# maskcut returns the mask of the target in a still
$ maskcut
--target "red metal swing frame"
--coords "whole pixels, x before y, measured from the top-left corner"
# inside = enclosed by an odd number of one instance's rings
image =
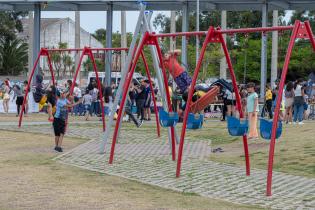
[[[69,93],[72,95],[74,90],[76,80],[81,67],[84,56],[88,56],[91,60],[96,77],[100,96],[100,100],[102,109],[102,113],[103,131],[105,131],[106,125],[105,123],[104,104],[101,85],[101,81],[99,80],[98,71],[93,53],[93,51],[105,51],[103,52],[110,51],[126,51],[129,49],[127,48],[92,48],[86,47],[82,49],[77,48],[69,49],[50,49],[42,48],[39,53],[35,62],[32,70],[28,80],[28,85],[25,94],[22,107],[22,110],[20,114],[18,127],[21,127],[22,123],[23,115],[25,108],[25,103],[29,93],[32,79],[39,62],[40,57],[45,56],[43,57],[47,57],[48,62],[49,70],[51,74],[53,85],[55,85],[55,79],[51,60],[50,56],[50,52],[82,52],[81,56],[80,57],[79,63],[76,69],[75,73]]]
[[[281,31],[292,30],[292,34],[289,42],[281,77],[275,111],[273,122],[269,153],[267,184],[266,195],[271,197],[272,177],[275,142],[276,132],[278,123],[279,113],[283,90],[293,47],[297,38],[310,39],[310,41],[314,51],[315,51],[315,45],[314,36],[308,21],[304,22],[296,21],[293,26],[285,26],[269,27],[253,28],[233,29],[223,30],[210,26],[208,31],[189,32],[185,32],[162,34],[158,34],[146,32],[145,33],[141,42],[138,50],[134,49],[135,56],[130,71],[127,82],[129,84],[137,62],[145,45],[152,45],[156,48],[163,76],[168,108],[171,113],[172,109],[170,102],[170,97],[167,84],[167,78],[163,63],[162,54],[158,42],[158,38],[182,36],[190,37],[191,36],[206,36],[201,50],[198,62],[193,75],[191,87],[195,87],[198,76],[201,66],[208,44],[213,43],[220,43],[222,47],[228,66],[232,81],[234,91],[236,94],[236,107],[240,114],[240,118],[244,117],[240,96],[234,71],[229,53],[223,34],[227,34],[242,33],[246,34],[259,32],[263,33],[275,31]],[[184,116],[182,129],[180,138],[180,142],[178,154],[176,173],[176,177],[180,177],[184,141],[186,130],[188,115],[190,111],[194,89],[195,88],[190,88]],[[245,157],[246,175],[250,176],[250,163],[248,146],[246,133],[243,137],[243,144]],[[116,122],[116,125],[113,138],[109,163],[112,164],[113,162],[115,147],[119,126]],[[175,148],[174,129],[172,126],[172,160],[175,160]],[[123,93],[122,104],[126,99],[127,91],[125,89]],[[118,114],[118,119],[120,119],[122,114],[120,111]]]

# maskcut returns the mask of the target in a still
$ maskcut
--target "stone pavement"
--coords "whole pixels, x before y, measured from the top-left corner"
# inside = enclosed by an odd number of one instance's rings
[[[252,169],[249,177],[245,176],[245,169],[242,167],[214,162],[209,160],[209,155],[211,155],[211,149],[208,141],[197,140],[189,141],[190,136],[186,140],[182,170],[180,178],[175,178],[175,174],[176,162],[171,161],[169,153],[169,147],[166,143],[167,141],[165,129],[163,129],[162,138],[157,138],[153,128],[150,132],[136,129],[127,129],[122,128],[120,138],[116,147],[114,163],[111,165],[108,164],[109,150],[111,145],[107,145],[105,155],[99,153],[100,140],[102,136],[99,127],[88,127],[72,125],[69,129],[68,136],[87,138],[91,140],[57,157],[56,160],[62,163],[71,165],[90,170],[117,176],[164,188],[182,192],[199,194],[199,195],[241,204],[245,204],[275,209],[315,209],[315,179],[298,176],[289,175],[284,173],[274,172],[273,179],[273,197],[265,197],[266,179],[266,170]],[[51,127],[46,125],[34,126],[29,125],[20,129],[23,131],[53,134]],[[16,130],[16,127],[8,126],[7,128],[11,130]]]

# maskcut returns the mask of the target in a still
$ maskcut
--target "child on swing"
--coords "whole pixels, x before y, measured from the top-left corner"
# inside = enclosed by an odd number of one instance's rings
[[[55,86],[53,85],[48,88],[47,91],[44,89],[47,89],[43,87],[43,74],[42,72],[38,74],[37,74],[35,78],[35,88],[33,94],[34,101],[37,103],[39,103],[40,111],[46,102],[47,104],[47,110],[49,117],[48,116],[48,121],[53,122],[53,114],[55,113],[56,107],[56,93],[57,91]]]
[[[185,70],[178,61],[177,58],[177,57],[181,52],[181,50],[177,49],[176,50],[167,52],[168,53],[164,53],[163,60],[163,64],[166,70],[168,70],[171,75],[173,78],[179,89],[181,94],[187,92],[191,84],[192,80],[191,78]]]

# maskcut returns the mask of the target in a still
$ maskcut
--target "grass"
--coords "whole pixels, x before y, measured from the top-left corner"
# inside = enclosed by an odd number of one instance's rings
[[[0,196],[0,209],[173,209],[252,209],[257,207],[238,205],[218,200],[201,197],[191,193],[179,193],[131,181],[125,179],[84,170],[78,168],[60,164],[51,159],[57,155],[52,149],[53,143],[52,136],[38,134],[4,131],[2,129],[0,139],[1,144],[0,151],[0,183],[1,187]],[[65,138],[64,145],[66,151],[85,141],[84,139]]]
[[[311,177],[315,178],[315,149],[314,128],[315,122],[310,121],[303,126],[293,125],[284,125],[282,136],[276,142],[274,162],[274,169],[277,171],[285,172],[290,174]],[[221,135],[223,140],[214,142],[213,146],[223,148],[225,152],[223,153],[216,153],[211,156],[211,160],[221,162],[239,165],[244,165],[245,161],[244,162],[243,147],[241,137],[236,140],[232,137],[229,137],[225,128],[224,129],[224,124],[218,125],[215,124],[216,132],[208,132],[209,139],[219,139]],[[251,141],[249,139],[249,147],[251,166],[257,168],[266,169],[267,167],[269,152],[269,141],[262,139]],[[210,130],[206,128],[206,130]]]

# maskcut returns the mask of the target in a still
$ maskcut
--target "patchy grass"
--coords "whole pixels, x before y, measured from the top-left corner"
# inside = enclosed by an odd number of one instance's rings
[[[102,174],[60,164],[51,159],[57,155],[53,150],[53,137],[45,135],[17,132],[2,131],[0,138],[1,145],[0,150],[0,183],[1,187],[0,196],[0,209],[173,209],[252,209],[257,207],[249,206],[244,206],[207,198],[201,197],[191,193],[179,193],[112,176]],[[65,151],[85,141],[84,139],[65,138],[64,143]]]
[[[315,177],[315,145],[314,130],[315,122],[310,121],[302,126],[294,125],[284,125],[282,136],[276,142],[274,162],[274,168],[276,171],[280,171],[296,175],[299,175],[311,177]],[[215,144],[216,147],[222,147],[225,152],[223,153],[216,153],[212,155],[211,160],[233,164],[241,165],[245,165],[241,136],[236,142],[232,137],[229,144],[225,139],[222,143]],[[266,169],[267,167],[269,152],[269,141],[262,139],[249,141],[249,147],[251,166],[257,168]],[[228,136],[223,130],[224,125],[222,123],[221,136]],[[209,132],[209,136],[216,138],[218,137],[216,133]]]

